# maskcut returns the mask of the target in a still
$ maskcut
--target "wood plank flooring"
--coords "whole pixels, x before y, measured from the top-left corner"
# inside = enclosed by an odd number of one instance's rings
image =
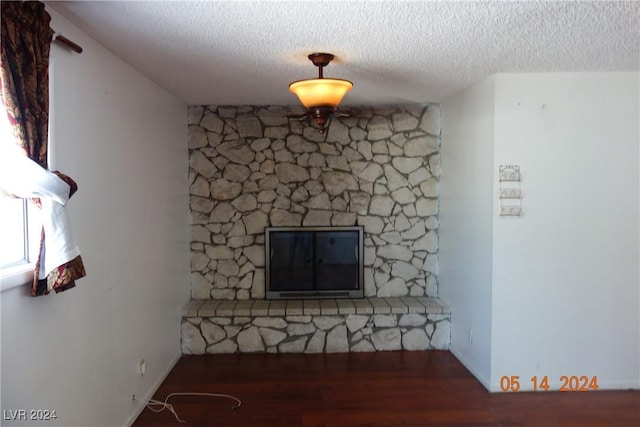
[[[167,394],[177,392],[221,393],[233,395],[242,400],[242,407],[232,411],[233,401],[221,398],[176,396],[169,401],[186,424],[179,424],[170,412],[154,413],[145,408],[133,427],[195,426],[246,427],[277,426],[281,427],[364,426],[595,426],[640,427],[640,391],[553,392],[489,394],[454,356],[444,351],[422,352],[385,352],[301,355],[297,354],[244,354],[183,356],[153,398],[163,401]]]

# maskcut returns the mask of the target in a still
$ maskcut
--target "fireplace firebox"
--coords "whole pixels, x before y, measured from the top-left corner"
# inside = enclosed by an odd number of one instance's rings
[[[266,299],[339,298],[364,298],[363,261],[363,226],[336,226],[334,227],[265,227],[266,271]]]

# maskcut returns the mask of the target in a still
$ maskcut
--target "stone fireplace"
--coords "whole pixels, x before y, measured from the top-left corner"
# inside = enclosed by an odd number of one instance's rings
[[[400,342],[421,335],[408,347],[434,348],[430,341],[440,325],[437,347],[448,346],[448,311],[437,303],[438,201],[440,113],[438,104],[421,106],[388,106],[355,108],[353,117],[333,119],[325,135],[302,121],[286,119],[282,107],[238,107],[196,106],[189,109],[190,182],[190,206],[192,219],[191,274],[192,304],[185,308],[182,339],[184,352],[283,351],[346,351],[390,349],[383,341]],[[264,228],[270,226],[336,226],[364,226],[364,293],[370,309],[356,306],[353,300],[351,309],[315,300],[299,307],[276,304],[264,311],[265,285]],[[389,340],[381,339],[379,332],[387,333]],[[322,341],[316,334],[319,330],[325,334]]]

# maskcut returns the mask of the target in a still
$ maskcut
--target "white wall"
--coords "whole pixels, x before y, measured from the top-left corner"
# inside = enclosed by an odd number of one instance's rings
[[[53,426],[117,426],[131,423],[142,405],[131,400],[133,393],[144,399],[154,390],[180,356],[180,309],[189,298],[187,144],[186,105],[136,71],[52,11],[52,28],[83,46],[84,52],[78,55],[55,44],[52,48],[54,71],[52,78],[52,137],[54,144],[53,166],[74,178],[80,189],[68,204],[74,232],[80,245],[88,276],[78,281],[76,288],[59,294],[36,298],[27,297],[25,288],[13,288],[1,294],[2,320],[2,409],[56,409],[57,420],[45,424]],[[137,363],[142,357],[147,361],[147,374],[142,378],[137,371]]]
[[[640,388],[640,319],[639,164],[640,118],[638,73],[500,74],[443,103],[440,253],[440,295],[452,308],[452,351],[491,391],[499,391],[502,376],[519,376],[522,390],[532,390],[531,376],[547,376],[552,389],[559,389],[561,376],[597,376],[600,388]],[[522,170],[523,214],[521,218],[501,218],[497,215],[498,165],[519,164]],[[473,344],[468,343],[468,328],[475,328]],[[479,343],[478,329],[483,332],[483,343]],[[487,337],[491,342],[489,350],[484,341]]]
[[[640,387],[638,364],[640,357],[638,256],[639,252],[638,159],[639,138],[638,73],[566,73],[559,74],[496,75],[495,110],[495,164],[519,164],[522,170],[523,216],[516,220],[494,218],[493,277],[493,310],[492,387],[498,390],[501,375],[520,375],[524,386],[531,387],[530,377],[548,375],[550,384],[558,386],[561,375],[597,376],[602,388]]]
[[[439,235],[440,297],[452,307],[451,351],[485,386],[489,386],[491,363],[491,324],[492,248],[493,182],[494,80],[491,78],[468,89],[442,104],[442,136],[441,151],[442,173],[440,183],[440,231]]]

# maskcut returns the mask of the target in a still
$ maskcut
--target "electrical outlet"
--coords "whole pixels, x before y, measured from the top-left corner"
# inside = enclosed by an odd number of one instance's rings
[[[140,375],[140,376],[144,376],[146,372],[146,363],[145,359],[141,359],[139,362],[138,367],[138,371]]]
[[[469,330],[469,334],[468,338],[469,344],[472,344],[473,342],[473,329],[470,328]]]

